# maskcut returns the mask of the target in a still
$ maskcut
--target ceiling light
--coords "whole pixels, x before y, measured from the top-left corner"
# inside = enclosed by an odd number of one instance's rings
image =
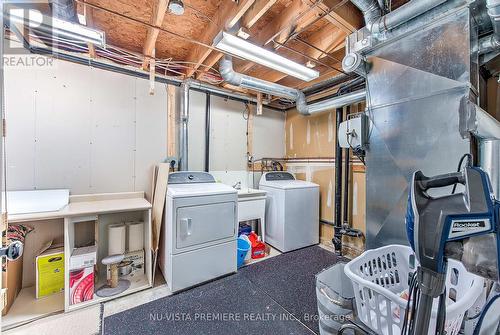
[[[219,49],[253,62],[257,63],[276,70],[297,78],[307,81],[313,80],[319,76],[319,72],[309,68],[263,48],[230,34],[225,32],[220,32],[214,40],[214,46]]]
[[[182,1],[183,0],[170,0],[168,7],[171,13],[175,14],[176,15],[183,15],[184,13],[184,5]]]
[[[31,9],[27,11],[23,9],[18,8],[14,9],[11,9],[8,13],[7,19],[12,23],[25,25],[29,28],[42,31],[48,34],[91,43],[105,47],[105,34],[104,32],[89,28],[76,23],[66,21],[53,17],[45,16],[39,11]]]
[[[311,61],[307,61],[305,65],[307,68],[311,68],[311,69],[315,67],[316,67],[316,63],[315,63]]]

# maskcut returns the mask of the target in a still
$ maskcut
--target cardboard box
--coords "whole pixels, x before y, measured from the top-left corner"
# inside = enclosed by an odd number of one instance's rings
[[[69,267],[69,271],[73,270],[80,269],[88,267],[92,267],[96,264],[97,260],[97,245],[91,246],[78,248],[74,248],[70,258]]]
[[[44,250],[36,257],[35,264],[36,290],[36,298],[42,298],[60,292],[64,290],[64,247],[51,247],[49,244],[49,248]]]
[[[14,261],[7,261],[7,266],[6,271],[2,273],[2,283],[4,288],[7,288],[7,303],[2,311],[2,315],[6,315],[10,309],[14,302],[22,287],[23,261],[23,256]]]
[[[118,269],[119,277],[123,279],[127,279],[132,281],[136,277],[144,275],[145,271],[145,257],[144,250],[140,250],[126,253],[123,261],[119,265]],[[110,280],[110,266],[107,266],[107,279]]]
[[[92,300],[94,295],[94,267],[93,266],[80,269],[75,269],[70,271],[70,305],[77,304],[86,301]]]

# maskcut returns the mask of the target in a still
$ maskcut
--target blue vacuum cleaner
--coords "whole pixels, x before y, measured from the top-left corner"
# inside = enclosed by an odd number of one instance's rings
[[[406,218],[406,225],[409,241],[420,264],[410,285],[410,295],[413,302],[408,305],[403,333],[412,334],[427,334],[431,317],[433,298],[439,298],[436,334],[444,334],[445,312],[445,282],[448,257],[462,262],[468,271],[493,281],[498,282],[500,276],[498,262],[500,255],[500,228],[499,224],[500,204],[494,197],[489,177],[481,168],[473,167],[470,163],[461,171],[427,178],[421,171],[415,172],[412,179]],[[454,187],[450,195],[432,196],[432,189]],[[463,184],[463,191],[455,193],[456,184]]]

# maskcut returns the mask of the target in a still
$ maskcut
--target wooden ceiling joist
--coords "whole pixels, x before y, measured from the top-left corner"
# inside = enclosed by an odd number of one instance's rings
[[[249,29],[268,11],[277,0],[256,0],[253,4],[244,15],[241,19],[241,26]],[[206,69],[213,67],[220,59],[223,55],[222,53],[213,51],[206,59],[204,62],[205,68]],[[203,77],[204,72],[202,72],[197,78]]]
[[[143,53],[145,57],[142,66],[143,69],[146,69],[149,63],[149,58],[152,57],[153,53],[160,30],[156,28],[149,27],[147,33],[146,40],[143,49]],[[164,17],[167,9],[168,4],[168,0],[156,0],[154,5],[151,20],[151,24],[157,27],[161,27],[163,22]]]
[[[213,40],[221,30],[226,30],[232,28],[242,17],[253,4],[256,0],[241,0],[237,3],[232,1],[223,1],[220,7],[203,35],[198,39],[205,44],[212,44]],[[187,71],[186,76],[191,77],[194,73],[206,59],[212,51],[204,46],[196,45],[189,54],[186,60],[191,66]]]
[[[84,11],[85,19],[87,27],[92,28],[94,28],[93,13],[93,8],[85,6]],[[88,49],[89,54],[90,58],[96,58],[96,54],[95,47],[93,43],[87,43]]]
[[[250,29],[268,10],[275,4],[277,0],[256,0],[252,6],[248,11],[243,17],[241,21],[241,26]]]
[[[264,45],[274,40],[279,43],[284,43],[291,33],[301,31],[314,21],[318,19],[319,16],[335,20],[339,29],[345,33],[351,32],[363,24],[363,19],[359,10],[344,0],[324,0],[323,3],[317,4],[312,0],[294,0],[278,18],[268,25],[269,28],[262,31],[252,42],[258,45]],[[239,72],[245,73],[256,64],[248,62],[235,70]],[[316,33],[320,36],[312,38],[311,44],[315,45],[317,39],[322,39],[328,32]],[[317,51],[312,53],[311,57],[316,58]],[[338,40],[340,34],[334,35]],[[318,48],[327,51],[332,51],[322,48]],[[331,44],[336,44],[334,39]],[[339,42],[336,39],[337,47]],[[342,21],[342,24],[337,23]]]
[[[318,6],[318,10],[329,13],[325,18],[326,19],[348,34],[364,26],[364,20],[362,15],[358,8],[353,5],[349,0],[323,0]],[[312,1],[314,0],[307,0]]]

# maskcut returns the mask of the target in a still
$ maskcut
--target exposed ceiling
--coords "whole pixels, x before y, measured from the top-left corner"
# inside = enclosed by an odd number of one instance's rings
[[[346,35],[364,25],[363,17],[358,9],[348,0],[183,0],[185,11],[181,17],[168,12],[168,0],[75,0],[78,4],[78,11],[85,15],[88,26],[105,31],[107,44],[142,55],[144,59],[139,66],[147,70],[153,56],[157,62],[166,61],[182,64],[177,71],[169,74],[185,78],[194,78],[206,80],[218,77],[218,62],[223,54],[210,48],[214,38],[220,31],[232,28],[239,22],[250,33],[249,42],[265,47],[302,64],[313,62],[321,77],[311,82],[305,82],[274,70],[240,59],[235,59],[235,70],[259,78],[293,87],[302,88],[340,73]],[[396,8],[407,1],[403,0],[392,0],[392,9]],[[91,57],[100,57],[94,51]]]

